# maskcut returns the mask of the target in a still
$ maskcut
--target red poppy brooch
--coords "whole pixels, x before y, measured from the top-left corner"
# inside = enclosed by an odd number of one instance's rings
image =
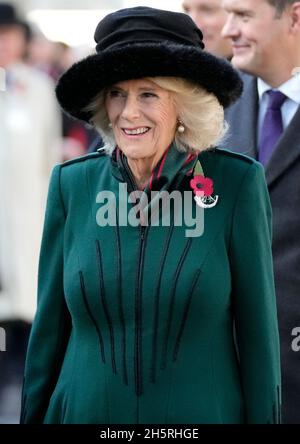
[[[204,176],[203,170],[199,160],[198,160],[195,167],[194,172],[193,178],[190,182],[190,185],[195,195],[194,198],[198,206],[202,208],[212,208],[217,204],[218,200],[218,195],[213,196],[213,190],[214,192],[213,184],[213,180],[209,178]]]

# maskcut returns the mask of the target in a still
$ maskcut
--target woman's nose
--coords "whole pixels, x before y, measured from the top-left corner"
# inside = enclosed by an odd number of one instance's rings
[[[136,119],[140,117],[140,106],[136,97],[128,95],[124,103],[124,106],[122,112],[122,117],[127,120]]]

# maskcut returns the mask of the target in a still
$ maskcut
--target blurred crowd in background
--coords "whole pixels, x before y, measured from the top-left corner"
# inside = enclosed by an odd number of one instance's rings
[[[0,325],[6,333],[6,351],[0,353],[0,422],[13,422],[18,420],[19,401],[27,342],[36,306],[38,258],[49,177],[54,164],[85,154],[96,137],[95,131],[88,125],[72,119],[60,110],[57,104],[54,92],[55,84],[59,77],[77,58],[85,55],[81,49],[80,55],[65,42],[49,40],[37,26],[25,20],[18,9],[9,3],[0,3],[0,65],[1,69],[0,114],[0,304]]]

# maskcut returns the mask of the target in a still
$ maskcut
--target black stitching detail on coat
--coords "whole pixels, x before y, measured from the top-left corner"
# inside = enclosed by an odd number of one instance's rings
[[[122,332],[122,357],[123,377],[124,385],[128,385],[128,376],[126,360],[126,353],[127,349],[126,344],[126,329],[124,316],[124,312],[122,294],[122,286],[121,282],[122,274],[121,253],[120,238],[119,225],[118,214],[116,210],[116,220],[117,224],[116,227],[116,241],[117,247],[116,245],[117,258],[116,263],[117,261],[117,275],[118,289],[119,311],[119,315],[121,324]]]
[[[115,352],[115,348],[114,333],[113,326],[108,307],[105,295],[104,281],[103,276],[103,272],[102,259],[99,240],[96,240],[96,250],[98,270],[100,287],[100,295],[102,304],[109,328],[110,335],[111,349],[111,358],[113,373],[116,374],[117,372],[116,365]]]
[[[186,304],[184,311],[183,317],[181,322],[180,327],[176,340],[173,353],[173,361],[176,361],[178,354],[180,344],[184,329],[188,314],[190,305],[191,303],[193,292],[194,294],[195,287],[199,278],[201,271],[202,270],[198,270],[193,280],[192,285],[189,292]]]
[[[91,320],[95,327],[97,332],[100,345],[100,348],[102,360],[105,364],[105,357],[103,339],[100,330],[94,317],[92,313],[87,300],[85,287],[83,275],[82,271],[79,271],[80,282],[80,286],[83,299],[86,309]]]
[[[175,293],[178,279],[183,265],[186,257],[191,246],[192,238],[189,238],[187,242],[183,252],[178,263],[174,278],[172,279],[173,285],[171,289],[171,294],[169,306],[169,312],[165,334],[164,342],[162,350],[161,365],[160,369],[164,369],[166,366],[167,356],[168,344],[171,326],[172,321],[174,304],[175,300]]]
[[[169,230],[167,238],[161,258],[159,269],[159,273],[156,286],[154,286],[155,290],[154,294],[155,298],[154,318],[153,323],[153,331],[152,346],[151,371],[150,378],[151,382],[155,383],[156,379],[156,373],[157,351],[157,345],[158,327],[159,313],[160,291],[161,281],[164,267],[170,242],[172,236],[174,225],[174,221],[173,219]]]
[[[144,228],[141,226],[140,228],[141,232],[140,249],[140,253],[138,259],[136,280],[135,293],[135,336],[134,359],[135,383],[135,387],[136,395],[139,396],[142,394],[142,361],[141,363],[142,355],[142,305],[141,294],[143,274],[144,258],[147,237],[148,227]]]

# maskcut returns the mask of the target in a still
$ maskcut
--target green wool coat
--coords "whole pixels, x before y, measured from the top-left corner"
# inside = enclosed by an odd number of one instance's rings
[[[135,424],[280,423],[280,376],[278,336],[271,250],[271,209],[262,166],[245,156],[213,148],[199,155],[204,174],[214,181],[214,195],[220,196],[216,206],[204,210],[204,232],[196,237],[186,236],[187,225],[177,226],[174,222],[176,208],[171,209],[170,226],[134,226],[122,224],[118,204],[120,183],[127,183],[129,192],[135,186],[125,156],[109,156],[103,153],[96,153],[58,165],[53,172],[50,185],[40,259],[39,274],[38,309],[32,328],[26,362],[21,417],[21,423],[75,423],[98,424],[131,423]],[[167,156],[159,165],[159,178],[154,184],[154,188],[167,191],[191,191],[187,154],[179,153],[172,145]],[[115,215],[116,224],[100,226],[100,212],[105,207],[98,194],[104,190],[112,191],[117,201],[107,204],[107,214]],[[197,204],[192,200],[194,213]]]

